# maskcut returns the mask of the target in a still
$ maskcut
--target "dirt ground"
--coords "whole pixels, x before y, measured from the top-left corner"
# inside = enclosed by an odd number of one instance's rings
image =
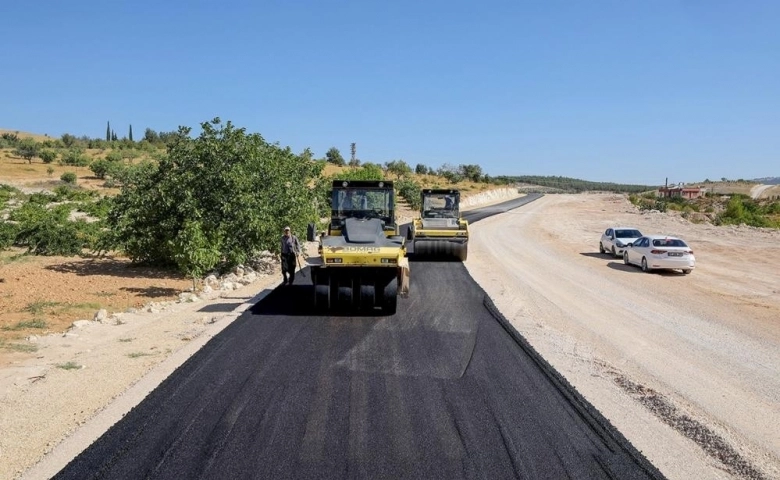
[[[532,345],[671,479],[706,478],[720,479],[745,478],[780,478],[780,440],[774,426],[780,423],[780,282],[778,270],[780,232],[744,227],[718,227],[692,224],[674,214],[639,214],[622,195],[577,195],[549,195],[518,210],[480,221],[472,227],[473,238],[466,267],[507,317]],[[12,352],[0,374],[0,478],[48,479],[246,308],[279,283],[279,275],[271,274],[225,296],[192,303],[160,304],[159,311],[124,314],[117,324],[91,322],[86,326],[14,343],[35,347],[37,351]],[[66,312],[89,320],[95,303],[112,311],[125,311],[127,304],[171,300],[191,285],[186,279],[156,273],[142,282],[120,260],[112,259],[114,274],[89,269],[90,260],[50,259],[51,264],[39,265],[34,260],[27,275],[2,273],[14,281],[0,283],[0,289],[28,281],[17,293],[33,292],[36,277],[41,300],[57,304],[40,307],[43,314]],[[668,273],[646,274],[598,252],[599,233],[616,223],[683,237],[692,244],[699,265],[691,275]],[[31,300],[13,295],[13,315],[23,315]],[[413,212],[399,211],[400,221],[408,221]],[[2,265],[21,269],[26,265],[12,262]],[[78,312],[72,304],[90,304]]]
[[[520,333],[670,479],[780,478],[780,313],[780,231],[745,227],[719,227],[691,223],[672,213],[640,213],[621,195],[549,195],[518,210],[481,221],[475,228],[466,267]],[[657,233],[683,237],[693,248],[698,263],[691,275],[668,272],[647,274],[608,255],[598,254],[599,235],[610,226],[636,226],[645,234]]]

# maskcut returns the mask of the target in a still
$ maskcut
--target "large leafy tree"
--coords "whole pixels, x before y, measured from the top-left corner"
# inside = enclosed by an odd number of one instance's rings
[[[245,262],[248,257],[261,250],[279,251],[281,229],[288,224],[297,232],[305,231],[305,226],[316,217],[311,183],[320,173],[322,165],[295,154],[290,149],[268,143],[258,134],[247,134],[245,130],[216,119],[201,124],[202,132],[197,138],[190,138],[190,127],[180,127],[178,133],[170,138],[167,154],[156,164],[149,163],[126,180],[109,217],[109,224],[113,227],[114,245],[121,248],[136,262],[163,265],[177,265],[183,273],[196,277],[218,266],[228,267]]]
[[[342,156],[339,150],[335,147],[331,147],[326,153],[326,158],[328,162],[340,166],[345,166],[345,161]]]
[[[16,148],[13,153],[25,159],[31,164],[33,158],[39,155],[40,151],[40,145],[31,138],[26,138],[21,140]]]

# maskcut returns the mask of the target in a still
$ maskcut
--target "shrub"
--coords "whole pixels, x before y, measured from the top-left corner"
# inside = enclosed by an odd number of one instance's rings
[[[415,181],[407,179],[396,181],[395,185],[399,195],[405,199],[413,209],[418,210],[421,208],[421,187]]]
[[[1,220],[0,221],[0,249],[4,249],[8,248],[14,244],[17,235],[19,231],[19,228],[17,224]]]
[[[9,185],[0,184],[0,208],[2,208],[8,200],[15,197],[21,193],[18,189]]]
[[[118,150],[113,150],[107,154],[105,158],[106,161],[113,162],[120,162],[123,160],[123,156],[121,152]]]
[[[110,197],[103,197],[96,201],[87,201],[79,203],[77,207],[79,211],[86,213],[93,217],[104,219],[106,219],[112,205],[112,201]]]
[[[67,152],[63,154],[61,161],[62,164],[73,166],[79,166],[81,167],[90,165],[90,160],[88,156],[85,155],[81,149],[77,148],[70,148]]]
[[[40,152],[40,145],[32,139],[26,138],[17,143],[17,148],[13,152],[13,154],[21,157],[27,160],[31,164],[32,159],[37,156]]]
[[[45,164],[49,164],[53,162],[57,157],[57,153],[52,150],[46,149],[45,149],[41,151],[39,155],[42,160]]]
[[[93,199],[99,196],[97,192],[90,190],[86,190],[68,185],[60,185],[54,188],[55,200],[57,202],[72,201],[85,201]]]
[[[73,206],[69,205],[60,205],[54,208],[50,209],[38,204],[27,202],[21,207],[11,213],[12,220],[19,222],[17,228],[14,243],[20,246],[27,247],[28,251],[37,255],[64,255],[68,256],[80,254],[83,248],[95,248],[102,233],[101,229],[102,225],[98,222],[88,223],[82,220],[74,222],[67,219]]]
[[[103,159],[99,159],[94,161],[90,165],[90,169],[94,174],[96,178],[100,179],[104,179],[111,166],[111,162],[107,160]]]
[[[29,198],[28,197],[28,202],[37,204],[41,205],[45,205],[54,201],[55,201],[55,196],[48,193],[38,192],[31,194]]]
[[[76,174],[73,172],[66,172],[61,175],[60,179],[64,182],[68,184],[76,184],[77,178]]]

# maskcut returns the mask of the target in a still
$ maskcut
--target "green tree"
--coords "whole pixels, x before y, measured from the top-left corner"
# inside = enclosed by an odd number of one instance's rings
[[[458,172],[461,176],[470,180],[473,182],[480,182],[482,175],[482,168],[478,165],[467,165],[461,164],[458,169]]]
[[[53,162],[57,157],[57,153],[53,151],[48,149],[43,149],[39,154],[40,157],[44,163],[49,164]]]
[[[130,142],[133,142],[133,136],[132,125],[130,125],[129,128],[129,134],[128,138]]]
[[[421,175],[428,174],[429,170],[429,169],[426,165],[419,163],[418,163],[415,168],[415,173],[419,175]]]
[[[386,162],[385,165],[386,170],[390,173],[392,173],[399,177],[402,177],[412,173],[412,171],[410,166],[403,160],[393,160],[395,161]]]
[[[68,184],[76,184],[77,180],[77,175],[73,172],[66,172],[61,175],[60,180]]]
[[[156,131],[150,128],[146,128],[144,135],[144,140],[145,140],[151,144],[156,144],[160,142],[160,138]]]
[[[77,140],[77,139],[74,135],[68,134],[67,133],[62,135],[60,140],[64,146],[68,148],[72,147],[76,144]]]
[[[111,134],[110,123],[111,122],[107,121],[106,138],[105,137],[106,142],[110,142],[111,140]]]
[[[122,191],[116,198],[107,220],[113,231],[113,246],[123,249],[134,262],[162,265],[176,265],[188,275],[197,275],[218,266],[229,267],[245,262],[249,257],[262,250],[279,251],[279,236],[283,226],[290,225],[294,230],[302,231],[316,216],[313,192],[308,186],[320,172],[320,165],[297,156],[289,149],[268,143],[258,134],[247,134],[245,130],[216,119],[201,124],[202,131],[197,138],[189,138],[190,127],[182,127],[170,140],[167,154],[156,163],[146,162],[132,168],[132,174],[123,179]]]
[[[24,138],[19,142],[17,148],[12,152],[16,155],[28,160],[28,163],[31,163],[34,157],[38,156],[40,149],[40,145],[31,138]]]
[[[62,155],[61,163],[66,165],[77,166],[89,166],[90,160],[88,156],[84,154],[83,150],[77,147],[71,148]]]
[[[326,153],[326,157],[327,161],[336,165],[341,166],[345,166],[345,161],[340,152],[336,147],[331,147]]]

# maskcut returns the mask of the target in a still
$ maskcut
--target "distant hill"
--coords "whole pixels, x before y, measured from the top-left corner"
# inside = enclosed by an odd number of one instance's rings
[[[527,184],[544,187],[558,191],[567,192],[603,191],[620,192],[639,193],[656,190],[657,186],[628,184],[620,184],[609,182],[596,182],[567,177],[557,176],[499,176],[495,179],[510,183],[516,183]]]
[[[752,181],[763,184],[770,185],[768,184],[775,185],[780,185],[780,177],[765,177],[761,178],[753,179]]]

